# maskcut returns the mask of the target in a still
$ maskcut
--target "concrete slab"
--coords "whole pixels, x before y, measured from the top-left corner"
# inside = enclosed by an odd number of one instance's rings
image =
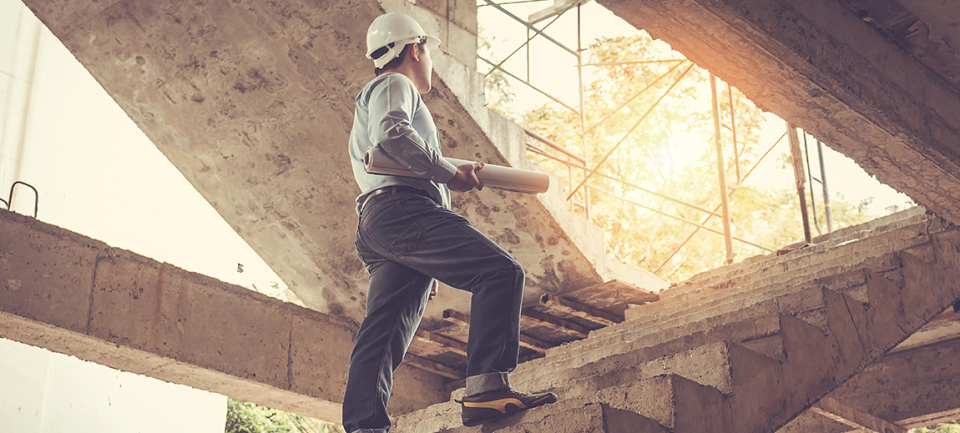
[[[356,327],[350,321],[313,311],[140,256],[18,214],[0,210],[0,336],[119,369],[214,392],[284,410],[333,421],[340,419],[340,404]],[[397,375],[397,388],[389,409],[398,415],[448,399],[441,377],[404,366]]]

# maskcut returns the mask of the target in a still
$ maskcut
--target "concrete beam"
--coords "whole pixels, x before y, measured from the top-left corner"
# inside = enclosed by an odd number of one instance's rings
[[[763,109],[775,113],[824,140],[829,145],[855,160],[869,173],[954,223],[960,222],[960,96],[959,90],[883,37],[838,2],[795,0],[772,2],[760,0],[598,0],[603,5],[638,28],[642,28],[733,85]]]
[[[831,393],[830,397],[857,409],[883,419],[894,420],[908,428],[922,426],[904,424],[898,421],[940,412],[950,411],[960,406],[960,395],[956,391],[960,385],[960,339],[952,340],[888,355],[867,367],[859,374]]]
[[[349,359],[356,328],[351,322],[270,298],[246,289],[183,270],[20,215],[0,210],[0,337],[70,355],[99,364],[330,421],[338,421]],[[402,367],[390,411],[402,414],[447,399],[441,378],[415,369]]]
[[[907,429],[891,422],[871,415],[844,404],[830,397],[826,397],[812,407],[811,410],[816,413],[844,424],[854,429],[862,429],[873,432],[888,433],[907,433]]]

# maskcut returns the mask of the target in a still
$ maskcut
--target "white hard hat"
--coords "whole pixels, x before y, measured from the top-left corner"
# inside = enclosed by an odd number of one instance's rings
[[[376,18],[371,24],[368,30],[366,39],[367,43],[367,50],[366,57],[373,60],[376,68],[381,68],[390,61],[399,56],[405,45],[413,43],[427,42],[431,49],[436,48],[440,42],[438,38],[425,33],[419,23],[410,16],[400,13],[387,13]],[[387,48],[382,53],[377,51],[383,48]],[[374,58],[374,51],[380,56]]]

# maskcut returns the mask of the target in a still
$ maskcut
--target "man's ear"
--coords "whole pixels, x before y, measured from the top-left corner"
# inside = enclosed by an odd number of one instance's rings
[[[409,54],[412,58],[414,60],[418,62],[420,61],[421,53],[421,52],[420,48],[418,44],[411,44],[410,51],[409,49]]]

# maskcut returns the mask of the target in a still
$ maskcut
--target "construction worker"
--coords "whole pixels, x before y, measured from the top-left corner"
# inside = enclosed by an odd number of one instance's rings
[[[481,162],[455,166],[442,158],[438,131],[421,95],[432,89],[432,51],[436,50],[441,40],[426,33],[414,19],[398,12],[378,16],[368,28],[366,57],[374,61],[376,77],[362,89],[356,99],[355,116],[348,147],[354,174],[362,192],[357,199],[359,222],[355,245],[369,275],[366,315],[358,333],[351,359],[343,406],[343,422],[347,432],[381,433],[391,429],[386,410],[392,387],[393,371],[399,366],[424,313],[426,302],[437,295],[438,281],[472,293],[470,327],[467,348],[466,395],[461,402],[463,423],[469,427],[507,414],[557,401],[554,393],[527,394],[512,390],[507,375],[517,366],[519,349],[519,326],[524,278],[523,269],[511,256],[450,208],[450,191],[468,191],[484,187],[475,174],[484,166]],[[362,155],[373,145],[427,180],[365,173]]]

